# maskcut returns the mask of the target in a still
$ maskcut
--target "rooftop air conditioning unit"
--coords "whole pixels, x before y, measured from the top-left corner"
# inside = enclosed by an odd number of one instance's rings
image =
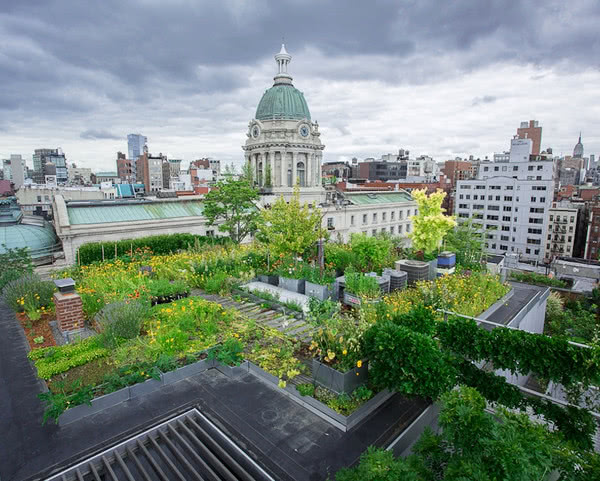
[[[400,260],[395,262],[395,266],[396,270],[406,272],[407,276],[407,282],[409,286],[414,285],[417,281],[428,280],[430,268],[429,263],[421,261],[413,260]]]

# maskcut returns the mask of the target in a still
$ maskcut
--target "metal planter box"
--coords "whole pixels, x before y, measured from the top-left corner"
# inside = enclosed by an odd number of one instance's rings
[[[258,277],[258,281],[264,283],[269,283],[269,276],[264,274],[259,274]]]
[[[153,379],[149,379],[144,382],[136,384],[129,386],[130,393],[130,397],[133,398],[147,394],[155,391],[159,389],[164,385],[163,382],[162,375],[160,380]]]
[[[319,384],[337,393],[350,393],[368,380],[368,361],[364,361],[361,367],[356,367],[344,373],[338,371],[322,363],[316,359],[313,359],[312,366],[312,371],[313,379]]]
[[[205,371],[213,367],[214,367],[214,360],[205,359],[187,365],[168,372],[163,373],[162,378],[165,385],[173,383]]]
[[[330,286],[326,285],[315,284],[306,280],[305,285],[305,294],[308,296],[313,297],[321,301],[324,301],[330,298],[331,291]]]
[[[302,279],[293,279],[279,276],[279,287],[290,291],[299,293],[304,295],[305,289],[305,281]]]
[[[343,298],[343,303],[349,306],[359,307],[361,304],[361,299],[357,296],[351,293],[344,291]]]

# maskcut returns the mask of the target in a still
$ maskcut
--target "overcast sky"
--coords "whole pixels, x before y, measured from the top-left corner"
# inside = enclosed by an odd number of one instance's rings
[[[240,163],[247,126],[265,89],[271,86],[276,67],[273,55],[279,51],[282,36],[293,59],[289,68],[295,86],[304,92],[313,119],[320,123],[325,161],[382,155],[406,147],[413,155],[428,154],[439,160],[468,155],[483,156],[506,149],[521,120],[538,119],[543,127],[542,148],[553,146],[555,153],[571,154],[581,129],[586,154],[600,154],[600,1],[596,0],[543,1],[491,0],[337,1],[315,0],[263,1],[223,0],[0,0],[0,159],[17,152],[30,159],[34,149],[62,147],[69,161],[98,170],[115,170],[116,151],[127,151],[126,134],[139,132],[149,137],[149,151],[188,161],[205,155]]]

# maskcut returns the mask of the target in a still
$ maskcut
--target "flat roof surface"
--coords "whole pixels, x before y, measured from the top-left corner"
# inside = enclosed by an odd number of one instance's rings
[[[344,195],[351,203],[358,205],[368,205],[401,202],[407,202],[412,201],[412,197],[407,192],[383,192],[353,193],[345,190]]]
[[[250,373],[233,380],[214,369],[162,387],[156,391],[130,400],[61,427],[51,422],[42,427],[43,406],[37,395],[45,388],[27,357],[28,345],[22,329],[11,310],[0,302],[0,472],[1,481],[25,481],[47,478],[51,473],[63,469],[195,407],[276,479],[284,481],[305,481],[322,480],[334,474],[339,468],[356,462],[363,451],[370,445],[385,446],[408,426],[429,404],[421,399],[408,399],[396,394],[362,424],[345,433],[288,398],[277,388],[261,381]]]
[[[514,292],[511,298],[497,310],[488,317],[487,320],[497,323],[507,325],[535,296],[546,291],[547,287],[543,287],[516,282],[508,282],[512,286]]]
[[[192,217],[201,216],[203,212],[202,201],[190,201],[170,202],[152,202],[126,205],[122,203],[114,205],[97,205],[79,206],[67,204],[67,209],[70,225],[95,224],[162,219],[184,217]]]

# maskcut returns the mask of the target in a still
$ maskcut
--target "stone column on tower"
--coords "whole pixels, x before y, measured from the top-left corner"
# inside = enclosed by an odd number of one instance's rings
[[[293,151],[292,156],[292,187],[295,187],[297,182],[297,169],[298,153]]]
[[[280,151],[281,161],[281,187],[283,187],[287,186],[287,172],[288,168],[287,163],[287,153],[285,149],[284,150]]]
[[[306,156],[306,161],[307,159],[305,170],[306,168],[305,177],[305,181],[306,187],[312,187],[314,186],[312,174],[313,170],[313,164],[314,154],[311,153]]]

